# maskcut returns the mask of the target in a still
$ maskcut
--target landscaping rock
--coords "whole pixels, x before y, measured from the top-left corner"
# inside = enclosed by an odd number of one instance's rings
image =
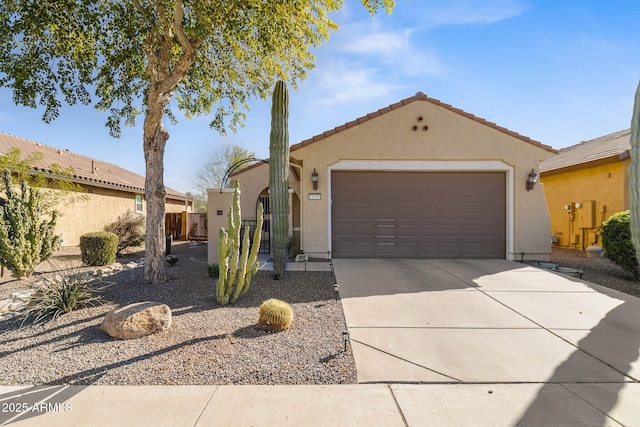
[[[32,296],[35,292],[35,289],[25,290],[27,291],[13,293],[9,296],[15,300],[21,301],[26,303],[29,302]]]
[[[172,320],[171,311],[167,305],[157,302],[139,302],[122,307],[112,311],[107,314],[101,326],[101,330],[107,333],[114,338],[125,339],[139,338],[165,330],[171,327]]]
[[[130,262],[124,265],[124,269],[134,269],[138,267],[138,264],[134,262]]]
[[[4,313],[10,311],[10,306],[13,302],[13,299],[9,298],[9,299],[0,300],[0,313]]]
[[[102,267],[104,268],[99,268],[97,271],[97,275],[103,276],[107,276],[113,273],[113,272],[112,268],[108,267]]]

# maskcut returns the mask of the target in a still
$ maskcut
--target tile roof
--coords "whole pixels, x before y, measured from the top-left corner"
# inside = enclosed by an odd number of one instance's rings
[[[557,151],[550,146],[546,145],[493,123],[445,103],[437,99],[429,97],[422,92],[418,92],[413,96],[405,99],[374,112],[373,112],[318,135],[312,137],[290,147],[290,151],[294,151],[303,147],[360,124],[394,110],[416,101],[426,101],[438,106],[449,110],[460,115],[492,128],[516,138],[537,146],[550,152],[557,153]]]
[[[12,148],[20,149],[21,157],[27,157],[35,153],[41,153],[43,159],[31,165],[31,172],[42,173],[52,173],[51,166],[57,163],[63,170],[71,166],[75,172],[71,178],[74,182],[99,187],[112,188],[135,193],[144,193],[145,178],[139,175],[113,164],[70,152],[70,151],[49,146],[19,137],[0,132],[0,154],[6,153]],[[190,200],[186,195],[167,187],[166,189],[167,197],[183,200]]]
[[[541,163],[540,168],[540,172],[547,172],[568,167],[613,157],[626,158],[630,149],[630,129],[627,129],[606,135],[590,140],[581,142],[575,145],[561,149],[559,154],[546,160]]]

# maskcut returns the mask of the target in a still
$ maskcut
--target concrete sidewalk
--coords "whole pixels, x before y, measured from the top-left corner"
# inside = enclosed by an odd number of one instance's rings
[[[627,383],[620,387],[615,384],[377,384],[309,386],[58,386],[34,389],[15,387],[0,387],[0,424],[7,422],[13,426],[93,426],[97,427],[192,426],[445,426],[631,426],[638,425],[639,415],[640,385]],[[25,404],[32,408],[20,413],[8,413],[9,409]],[[618,399],[612,408],[608,398],[614,388]]]

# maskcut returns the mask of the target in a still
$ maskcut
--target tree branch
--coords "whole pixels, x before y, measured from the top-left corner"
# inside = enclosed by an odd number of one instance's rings
[[[195,50],[191,43],[188,39],[184,31],[183,25],[184,13],[184,5],[183,0],[176,0],[176,8],[174,16],[173,27],[176,35],[185,53],[191,53]]]

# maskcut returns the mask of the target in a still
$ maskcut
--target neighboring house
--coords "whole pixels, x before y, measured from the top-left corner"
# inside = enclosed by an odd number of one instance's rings
[[[13,148],[20,149],[21,158],[26,158],[35,153],[41,153],[43,159],[29,166],[28,174],[41,175],[50,178],[61,178],[52,169],[52,165],[57,165],[63,170],[72,167],[73,173],[69,176],[63,178],[80,185],[82,189],[81,197],[73,197],[73,202],[60,204],[56,208],[60,213],[55,231],[61,235],[65,246],[78,246],[80,235],[90,232],[102,230],[104,226],[112,222],[127,210],[144,215],[146,207],[144,195],[145,178],[115,165],[25,139],[0,132],[0,155],[7,153]],[[190,211],[192,206],[192,199],[181,193],[166,187],[167,194],[165,208],[167,213]]]
[[[542,162],[540,172],[551,220],[551,234],[554,245],[561,247],[568,247],[582,250],[591,245],[602,246],[598,233],[598,227],[612,214],[629,209],[630,199],[628,170],[630,163],[630,130],[627,129],[584,142],[562,149],[558,155]]]
[[[312,257],[355,258],[485,258],[519,260],[523,251],[527,259],[548,260],[550,255],[549,218],[542,187],[536,184],[530,192],[525,188],[529,173],[538,169],[540,162],[556,154],[556,150],[420,93],[292,146],[290,150],[290,215],[294,252],[302,251]],[[259,163],[234,173],[241,186],[242,219],[255,218],[257,202],[268,200],[268,164]],[[226,224],[226,215],[231,202],[231,192],[211,189],[209,193],[209,263],[217,261],[217,230]],[[311,179],[315,171],[318,180],[316,189]]]

